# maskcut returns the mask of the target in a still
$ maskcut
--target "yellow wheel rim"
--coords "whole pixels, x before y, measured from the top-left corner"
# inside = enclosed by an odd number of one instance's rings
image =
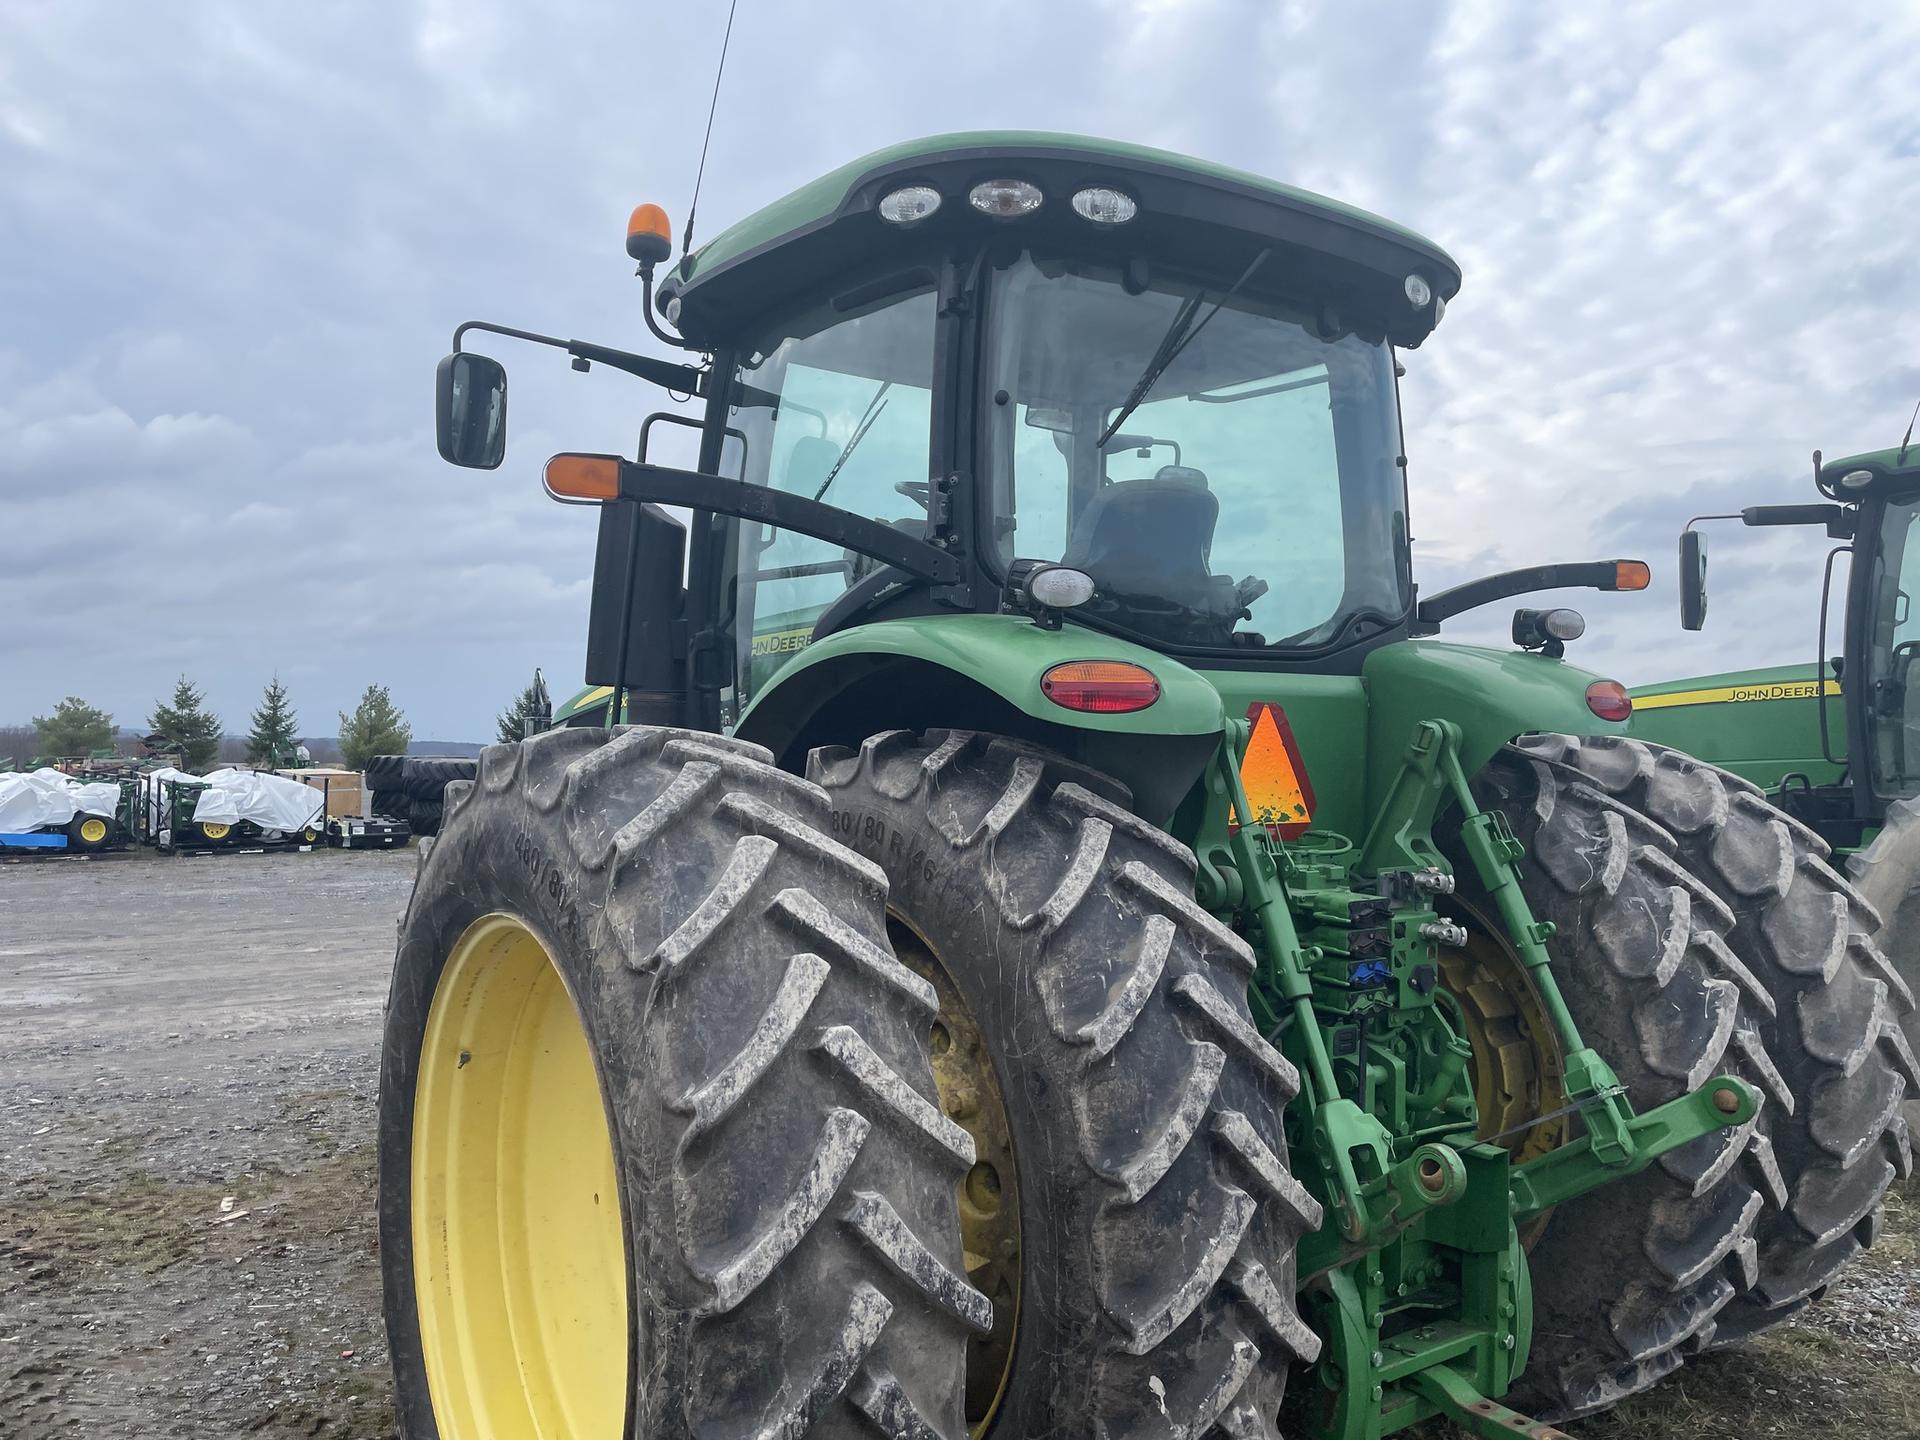
[[[204,837],[209,840],[219,840],[225,838],[230,832],[231,827],[227,824],[218,822],[206,822],[199,826]]]
[[[104,841],[108,833],[106,821],[96,817],[84,819],[80,827],[80,837],[87,844],[96,845]]]
[[[618,1440],[626,1422],[630,1333],[626,1251],[609,1124],[591,1052],[574,1002],[543,943],[519,920],[498,913],[477,920],[454,945],[429,1010],[415,1092],[412,1151],[412,1229],[416,1307],[434,1417],[443,1440]]]
[[[989,1297],[994,1322],[987,1336],[969,1336],[965,1384],[965,1417],[973,1440],[987,1434],[1011,1376],[1021,1290],[1021,1245],[1018,1183],[1005,1104],[984,1035],[950,973],[929,943],[896,915],[889,915],[889,934],[899,959],[934,985],[940,1008],[928,1035],[933,1074],[942,1109],[975,1140],[976,1162],[959,1186],[958,1201],[967,1281]]]
[[[1456,1000],[1472,1054],[1469,1066],[1479,1120],[1478,1133],[1482,1140],[1494,1139],[1512,1154],[1515,1163],[1525,1163],[1560,1147],[1569,1139],[1569,1116],[1555,1113],[1565,1105],[1563,1054],[1555,1031],[1526,967],[1485,917],[1463,905],[1467,913],[1468,942],[1462,949],[1441,951],[1442,985]],[[1550,1211],[1527,1226],[1520,1238],[1530,1248],[1543,1231]]]

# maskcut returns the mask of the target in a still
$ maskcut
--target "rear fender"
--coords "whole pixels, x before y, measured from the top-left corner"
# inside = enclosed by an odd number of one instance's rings
[[[968,729],[1023,738],[1110,774],[1132,788],[1138,813],[1162,824],[1201,774],[1224,729],[1220,695],[1207,681],[1177,660],[1112,636],[1071,626],[1048,632],[1022,616],[938,615],[874,622],[836,633],[810,646],[776,673],[742,715],[733,733],[770,748],[783,767],[800,773],[810,750],[827,745],[857,746],[869,735],[893,729]],[[1055,663],[1092,659],[1122,660],[1147,668],[1161,684],[1160,699],[1131,714],[1103,715],[1068,710],[1045,698],[1040,677]]]
[[[1460,760],[1468,776],[1477,775],[1504,745],[1521,734],[1541,732],[1589,736],[1628,733],[1628,723],[1602,720],[1587,706],[1586,689],[1601,676],[1538,653],[1509,651],[1417,639],[1384,646],[1368,654],[1362,673],[1370,694],[1366,800],[1368,815],[1377,814],[1402,764],[1415,724],[1426,719],[1446,719],[1460,728],[1462,738]]]

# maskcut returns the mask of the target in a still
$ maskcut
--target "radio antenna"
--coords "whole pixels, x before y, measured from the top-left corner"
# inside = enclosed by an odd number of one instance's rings
[[[691,251],[691,242],[694,230],[694,222],[717,105],[738,0],[730,0],[728,18],[719,59],[693,195],[690,203],[682,243],[683,260]]]
[[[1913,416],[1911,417],[1896,458],[1896,465],[1904,465],[1907,451],[1911,443],[1915,427],[1915,421],[1920,419],[1920,401],[1917,401]]]

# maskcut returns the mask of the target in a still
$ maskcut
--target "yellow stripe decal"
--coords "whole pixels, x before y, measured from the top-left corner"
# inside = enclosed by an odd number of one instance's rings
[[[1819,682],[1806,680],[1722,687],[1632,697],[1635,711],[1709,704],[1780,700],[1798,700],[1815,698]],[[1825,692],[1830,698],[1843,694],[1840,683],[1829,681]]]

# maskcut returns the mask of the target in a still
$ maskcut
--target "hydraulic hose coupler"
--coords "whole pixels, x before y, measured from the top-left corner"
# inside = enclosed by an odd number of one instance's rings
[[[1421,938],[1450,948],[1461,948],[1468,942],[1468,932],[1460,924],[1446,920],[1436,920],[1423,923],[1418,932]]]

